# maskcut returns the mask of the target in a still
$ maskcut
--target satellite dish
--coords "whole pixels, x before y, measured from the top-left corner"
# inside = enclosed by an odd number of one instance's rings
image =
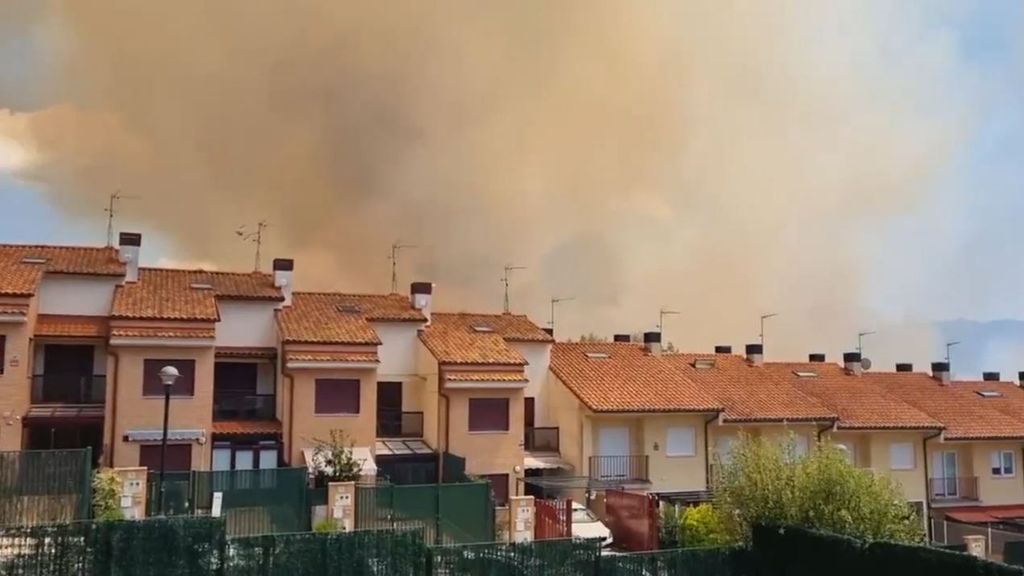
[[[861,365],[864,370],[870,370],[872,366],[872,362],[869,358],[865,357],[861,359]]]

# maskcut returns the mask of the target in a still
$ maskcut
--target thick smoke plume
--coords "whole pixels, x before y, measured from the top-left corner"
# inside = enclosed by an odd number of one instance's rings
[[[239,224],[269,219],[267,254],[295,257],[302,287],[383,292],[389,288],[388,246],[396,239],[421,245],[403,256],[401,279],[433,279],[442,307],[500,309],[502,265],[528,266],[513,278],[513,308],[546,322],[551,295],[576,297],[559,308],[560,336],[653,329],[662,304],[681,313],[666,319],[666,338],[689,349],[756,340],[759,314],[771,312],[768,356],[849,349],[858,328],[875,321],[867,286],[871,238],[890,218],[920,206],[966,129],[963,110],[935,97],[956,80],[959,64],[945,34],[932,29],[915,3],[662,1],[366,2],[193,1],[155,3],[124,0],[21,5],[5,16],[53,52],[28,86],[4,86],[0,103],[14,115],[0,126],[32,152],[35,161],[20,172],[70,213],[96,219],[112,189],[143,196],[126,207],[125,228],[168,235],[176,245],[175,258],[214,262],[227,269],[249,266],[251,249],[232,234]]]

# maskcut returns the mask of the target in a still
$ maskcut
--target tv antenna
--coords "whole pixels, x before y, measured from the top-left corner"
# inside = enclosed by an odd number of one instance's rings
[[[764,347],[765,337],[765,320],[778,316],[778,313],[770,313],[768,314],[762,314],[760,317],[760,335],[759,333],[760,344]]]
[[[951,349],[955,346],[962,343],[959,341],[952,341],[945,344],[946,350],[946,355],[945,359],[948,364],[950,364],[950,373],[952,373],[951,356]]]
[[[876,334],[876,331],[864,331],[857,334],[858,343],[857,348],[857,352],[863,354],[863,338],[866,336]]]
[[[504,275],[501,281],[504,286],[504,313],[509,313],[510,311],[509,289],[511,272],[515,270],[524,270],[527,268],[523,266],[517,266],[509,264],[504,265]]]
[[[261,261],[261,251],[263,240],[263,234],[265,230],[269,225],[266,220],[260,220],[256,225],[256,230],[248,230],[245,224],[241,226],[234,232],[244,241],[254,243],[256,247],[254,261],[254,271],[259,272]]]
[[[659,309],[659,321],[657,325],[658,330],[660,333],[664,333],[665,320],[665,316],[670,315],[676,315],[680,314],[680,312],[666,308],[664,306]]]
[[[113,246],[114,238],[114,223],[118,201],[125,199],[136,199],[140,196],[132,195],[123,195],[119,189],[109,195],[108,207],[103,210],[107,215],[107,247]]]
[[[562,302],[570,301],[575,300],[575,297],[554,297],[550,299],[551,307],[550,319],[548,323],[549,327],[554,331],[555,323],[555,315],[556,305]]]
[[[398,288],[397,267],[399,254],[401,250],[406,249],[417,248],[417,245],[409,244],[402,244],[400,240],[396,240],[391,246],[391,253],[389,259],[391,262],[391,293],[395,294],[398,293]]]

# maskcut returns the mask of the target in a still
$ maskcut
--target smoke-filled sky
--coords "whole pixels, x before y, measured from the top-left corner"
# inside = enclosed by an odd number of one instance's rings
[[[1024,171],[1024,11],[1017,2],[689,1],[348,2],[344,1],[27,2],[0,0],[0,233],[0,241],[104,242],[104,206],[111,191],[138,196],[121,204],[118,227],[143,232],[145,259],[245,270],[253,250],[233,234],[238,225],[268,219],[266,256],[294,256],[301,289],[389,290],[389,245],[397,239],[419,245],[400,260],[400,281],[434,280],[440,308],[500,310],[502,268],[507,262],[528,268],[513,274],[512,307],[545,323],[551,296],[575,297],[559,307],[557,329],[561,337],[654,329],[661,305],[680,313],[667,318],[666,339],[690,350],[757,340],[759,314],[778,312],[768,323],[768,358],[849,350],[859,330],[878,330],[867,347],[878,362],[936,360],[943,347],[926,322],[944,317],[1024,317],[1017,233]]]

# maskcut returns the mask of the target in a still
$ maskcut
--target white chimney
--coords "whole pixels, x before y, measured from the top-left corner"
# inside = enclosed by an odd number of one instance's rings
[[[291,306],[293,287],[292,289],[294,262],[292,259],[278,258],[273,260],[273,278],[274,286],[280,289],[284,297],[284,300],[279,307],[286,307]]]
[[[432,300],[432,292],[433,284],[429,282],[412,282],[410,289],[410,294],[411,304],[414,309],[421,311],[426,318],[426,325],[430,325]]]
[[[844,367],[848,374],[856,376],[861,376],[863,372],[862,356],[860,352],[848,352],[843,354]]]
[[[761,366],[764,360],[763,351],[763,344],[747,344],[745,348],[747,361],[754,366]]]
[[[940,381],[943,384],[949,384],[951,380],[950,366],[949,362],[933,362],[932,365],[933,378]]]
[[[644,346],[647,352],[652,355],[656,356],[661,354],[662,351],[661,332],[645,332],[643,336]]]
[[[137,282],[139,274],[139,263],[141,243],[142,237],[140,233],[122,232],[119,235],[119,258],[126,266],[125,282]]]

